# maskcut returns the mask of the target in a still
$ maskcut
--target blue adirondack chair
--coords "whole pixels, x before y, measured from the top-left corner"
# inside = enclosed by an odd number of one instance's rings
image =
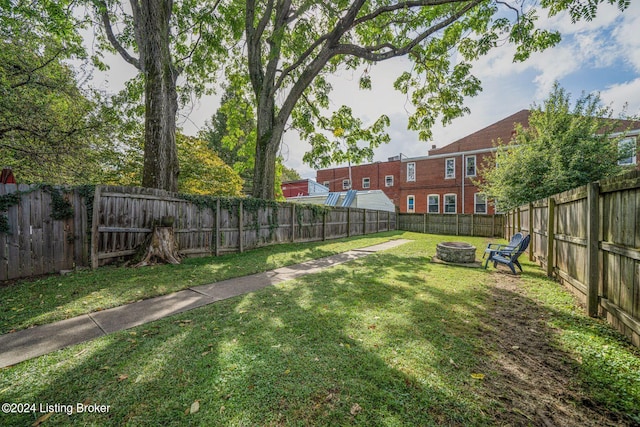
[[[521,242],[524,237],[523,233],[517,232],[511,238],[508,244],[502,244],[492,243],[488,244],[483,255],[484,259],[487,255],[491,256],[491,253],[501,250],[511,250],[515,248]],[[483,266],[486,268],[488,263],[488,259]]]
[[[515,266],[519,268],[521,272],[523,271],[518,259],[521,254],[527,249],[530,241],[530,235],[526,235],[515,248],[506,248],[494,251],[490,253],[485,264],[485,269],[489,261],[494,262],[494,268],[497,268],[497,264],[503,264],[509,267],[513,274],[517,274]]]

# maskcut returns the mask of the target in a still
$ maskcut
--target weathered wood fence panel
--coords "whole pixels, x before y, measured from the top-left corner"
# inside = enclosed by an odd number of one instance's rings
[[[608,179],[556,195],[529,205],[532,240],[531,257],[545,267],[549,275],[557,279],[576,294],[586,304],[589,315],[604,315],[611,324],[628,337],[636,346],[640,346],[640,249],[640,171],[635,171],[619,177]],[[511,218],[505,225],[505,233],[507,237],[519,229],[513,225],[519,221],[524,222],[524,206],[507,213],[507,218]]]
[[[51,188],[10,184],[0,186],[0,196],[20,191],[20,201],[1,213],[9,226],[8,232],[0,232],[0,281],[36,276],[84,266],[95,267],[132,256],[140,249],[155,225],[159,225],[166,217],[174,217],[173,228],[182,256],[205,256],[236,252],[278,243],[319,241],[396,229],[396,214],[352,208],[327,208],[300,204],[264,203],[260,207],[240,199],[220,199],[205,206],[173,193],[136,187],[96,186],[92,205],[88,207],[84,196],[76,189],[60,189],[60,193],[72,208],[73,216],[63,220],[53,220]]]
[[[216,206],[199,206],[174,194],[158,190],[138,188],[97,186],[94,201],[94,236],[93,267],[98,266],[116,259],[133,255],[156,224],[166,216],[175,217],[174,228],[179,244],[179,251],[182,255],[197,256],[243,251],[267,245],[293,241],[298,242],[319,241],[395,229],[395,213],[342,208],[326,209],[308,205],[267,203],[262,208],[244,201],[224,202],[218,201]],[[360,228],[353,223],[361,221]]]
[[[505,224],[505,216],[499,215],[453,214],[422,214],[402,213],[398,215],[398,229],[406,231],[410,231],[431,234],[454,235],[488,237],[502,237],[506,229]]]
[[[0,184],[0,196],[20,192],[19,202],[0,214],[6,217],[8,229],[6,233],[0,232],[0,281],[31,277],[52,273],[87,265],[89,257],[87,207],[84,199],[77,190],[61,188],[47,188],[22,184]],[[73,217],[60,220],[52,218],[53,211],[51,191],[58,191],[71,207]]]

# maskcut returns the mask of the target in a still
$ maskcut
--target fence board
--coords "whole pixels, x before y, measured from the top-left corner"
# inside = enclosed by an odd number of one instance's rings
[[[550,220],[547,207],[549,200],[534,202],[532,216],[535,259],[541,264],[550,263],[551,270],[562,282],[570,284],[579,296],[590,295],[589,314],[594,315],[598,313],[605,315],[609,322],[632,340],[638,346],[640,342],[640,237],[640,171],[635,171],[626,175],[601,181],[594,186],[590,196],[591,204],[587,204],[587,186],[552,196],[556,202],[553,230],[554,238],[551,245],[544,244],[548,239],[544,232]],[[589,244],[587,229],[590,223],[598,233]],[[507,214],[507,218],[523,214],[514,210]],[[507,220],[505,231],[518,219]],[[592,255],[588,256],[588,249],[590,245],[594,248]],[[546,256],[550,249],[554,257]]]
[[[450,214],[419,214],[404,213],[397,215],[398,221],[397,229],[422,233],[448,235],[458,235],[488,237],[502,237],[505,230],[505,219],[503,215]]]
[[[83,196],[76,190],[63,190],[64,196],[72,205],[75,217],[65,220],[52,220],[51,195],[38,187],[27,193],[30,187],[20,186],[24,193],[19,204],[7,210],[9,233],[0,233],[0,281],[89,265],[95,267],[134,254],[157,223],[165,216],[175,216],[174,227],[180,253],[186,256],[218,254],[291,241],[317,241],[394,229],[396,225],[395,213],[382,213],[355,208],[337,208],[333,210],[302,205],[279,204],[240,212],[238,204],[233,202],[229,206],[216,208],[198,206],[174,194],[158,190],[112,186],[96,186],[93,198],[93,206],[87,207]],[[0,195],[18,191],[17,185],[0,185]]]

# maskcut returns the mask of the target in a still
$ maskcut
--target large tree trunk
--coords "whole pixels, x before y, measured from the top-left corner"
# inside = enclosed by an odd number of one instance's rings
[[[176,83],[179,73],[172,61],[170,49],[170,24],[172,1],[142,0],[139,4],[139,23],[140,33],[138,39],[140,54],[140,61],[145,78],[145,136],[144,159],[142,186],[177,192],[179,169],[176,144],[176,116],[178,107]]]
[[[277,153],[279,149],[281,135],[275,135],[272,133],[264,135],[257,140],[256,145],[256,154],[254,170],[253,193],[253,197],[269,200],[275,199],[275,167],[277,159]]]

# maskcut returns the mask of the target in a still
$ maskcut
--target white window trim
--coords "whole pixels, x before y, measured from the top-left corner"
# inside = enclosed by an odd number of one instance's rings
[[[428,194],[427,197],[427,213],[434,213],[439,214],[440,212],[440,195],[438,194]],[[431,212],[430,210],[430,206],[429,201],[431,197],[435,197],[437,200],[437,211],[435,212]]]
[[[362,188],[365,189],[369,189],[370,187],[370,178],[368,177],[364,177],[366,178],[362,178]],[[365,183],[365,179],[366,181],[366,186]]]
[[[324,186],[329,187],[330,187],[330,181],[324,181],[323,184]]]
[[[486,197],[487,196],[482,193],[475,193],[474,196],[474,213],[477,214],[488,214],[488,202]],[[477,200],[478,196],[482,196],[484,197],[484,201],[485,211],[483,212],[478,212],[476,208],[478,204]]]
[[[465,159],[465,176],[468,177],[475,177],[477,174],[477,160],[475,155],[470,155],[472,156],[466,156]],[[474,171],[473,175],[469,175],[468,172],[468,163],[469,159],[473,159],[474,165]]]
[[[415,211],[415,196],[413,195],[408,195],[407,198],[407,212],[410,213],[414,213]],[[413,209],[411,209],[409,208],[410,204],[409,201],[410,199],[413,200]]]
[[[448,193],[443,195],[443,213],[446,214],[457,214],[457,194],[453,193]],[[453,196],[454,198],[454,212],[447,212],[446,208],[447,206],[446,202],[447,196]]]
[[[445,179],[455,179],[456,171],[455,172],[456,167],[455,162],[455,158],[446,158],[445,161]],[[453,163],[453,173],[450,177],[448,174],[447,165],[449,161],[452,161]]]
[[[416,166],[415,162],[410,162],[408,163],[407,164],[407,182],[415,182],[416,180]],[[409,170],[412,169],[413,172],[410,177],[410,175]]]
[[[618,165],[622,166],[626,166],[635,165],[637,162],[637,146],[636,146],[636,150],[632,156],[618,161]],[[630,143],[635,145],[637,144],[636,138],[634,137],[628,137],[622,139],[618,142],[618,146],[620,149],[622,145],[626,143]],[[630,159],[630,161],[626,162],[627,159]]]
[[[385,187],[393,187],[394,185],[394,176],[392,175],[386,175],[385,178]],[[391,183],[392,184],[388,184],[388,180],[390,177]]]
[[[349,179],[343,179],[342,184],[342,188],[343,190],[347,190],[351,189],[351,183]]]

